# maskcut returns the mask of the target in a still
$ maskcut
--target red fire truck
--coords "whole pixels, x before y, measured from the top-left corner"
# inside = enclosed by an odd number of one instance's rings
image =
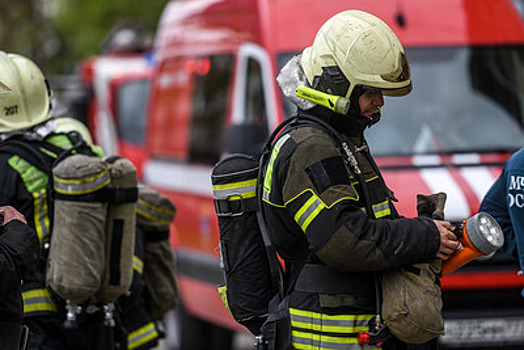
[[[233,331],[243,330],[226,311],[215,287],[224,281],[219,265],[218,228],[213,207],[210,174],[213,165],[225,154],[236,152],[257,153],[271,129],[293,112],[293,107],[283,99],[274,78],[286,60],[310,45],[320,25],[337,12],[350,9],[364,10],[380,17],[394,30],[405,47],[411,67],[414,91],[404,98],[386,99],[382,120],[367,132],[368,141],[388,184],[396,193],[400,214],[409,217],[416,216],[416,195],[446,191],[448,198],[445,212],[447,220],[463,220],[476,213],[483,196],[500,172],[501,166],[513,152],[524,145],[524,23],[510,0],[450,0],[430,1],[408,0],[389,1],[377,0],[174,0],[167,5],[160,21],[154,47],[156,63],[152,69],[149,106],[145,139],[138,151],[143,152],[143,181],[165,193],[176,203],[178,211],[172,233],[173,248],[176,255],[181,304],[176,310],[175,330],[167,329],[179,349],[230,349]],[[461,347],[519,349],[524,346],[524,301],[520,296],[524,281],[515,274],[519,267],[515,259],[497,254],[489,259],[478,259],[442,280],[446,335],[439,340],[444,349]]]
[[[81,78],[86,88],[88,108],[87,123],[92,132],[95,143],[101,146],[106,154],[119,154],[131,160],[137,168],[139,177],[141,177],[141,169],[146,156],[145,147],[145,135],[146,117],[149,99],[151,75],[154,63],[152,53],[127,53],[125,54],[105,54],[91,57],[82,62],[81,71]]]

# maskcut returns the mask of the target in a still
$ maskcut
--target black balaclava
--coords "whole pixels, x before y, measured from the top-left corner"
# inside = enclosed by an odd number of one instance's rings
[[[362,114],[359,103],[359,99],[365,91],[362,87],[356,86],[352,93],[350,100],[350,107],[348,113],[344,115],[334,112],[322,106],[318,106],[313,109],[317,114],[326,118],[336,129],[349,136],[362,137],[365,129],[372,126],[380,120],[380,111],[374,113],[370,119]]]
[[[356,85],[350,97],[350,107],[348,112],[345,116],[331,111],[327,112],[322,110],[326,107],[316,107],[312,109],[317,113],[328,118],[331,124],[346,134],[352,136],[360,136],[366,128],[372,126],[380,120],[380,112],[373,113],[371,118],[362,115],[359,102],[359,98],[365,93],[365,89],[360,85]],[[333,95],[344,96],[346,91],[350,88],[350,83],[338,66],[322,67],[322,74],[314,79],[313,84],[313,88]]]
[[[367,91],[361,85],[357,85],[352,92],[350,99],[350,107],[347,116],[353,119],[355,119],[358,124],[362,124],[363,128],[370,127],[375,124],[379,121],[381,116],[380,111],[378,111],[372,114],[371,118],[362,115],[362,113],[359,102],[359,98]]]

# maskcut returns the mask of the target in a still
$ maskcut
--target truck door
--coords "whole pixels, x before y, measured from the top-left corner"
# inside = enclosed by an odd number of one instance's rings
[[[147,125],[147,110],[149,101],[150,81],[149,75],[138,75],[136,76],[124,77],[112,80],[110,88],[111,92],[110,98],[111,106],[115,119],[114,121],[118,137],[117,141],[119,154],[131,160],[136,167],[140,180],[142,175],[142,167],[146,156],[145,141]]]
[[[239,47],[236,69],[232,109],[232,119],[228,131],[226,153],[240,152],[255,155],[260,152],[268,134],[276,125],[277,119],[276,102],[272,92],[274,81],[269,57],[266,51],[256,44],[248,43]]]

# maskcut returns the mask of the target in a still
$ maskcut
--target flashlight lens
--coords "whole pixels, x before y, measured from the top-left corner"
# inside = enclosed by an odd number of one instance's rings
[[[490,222],[488,218],[484,215],[480,215],[480,223],[483,225],[490,224]]]
[[[470,239],[474,246],[486,255],[491,253],[502,246],[504,242],[504,238],[502,230],[496,220],[491,215],[480,212],[469,220],[468,221],[469,224],[467,230]]]
[[[489,234],[486,235],[486,238],[492,245],[497,246],[500,239],[500,232],[495,229],[491,228]]]
[[[491,216],[489,218],[486,214],[482,213],[480,216],[480,229],[487,241],[496,247],[500,244],[502,237],[502,232],[500,228],[496,222]]]

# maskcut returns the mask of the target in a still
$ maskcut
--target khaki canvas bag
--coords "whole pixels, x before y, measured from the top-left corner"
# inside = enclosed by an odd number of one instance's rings
[[[444,333],[444,323],[442,315],[442,308],[443,304],[439,278],[441,272],[442,260],[434,258],[431,262],[405,266],[401,268],[387,271],[380,274],[383,301],[381,310],[383,321],[397,339],[407,343],[419,344],[427,342]],[[444,220],[444,205],[447,197],[444,192],[430,195],[417,195],[417,208],[419,216],[424,216]]]
[[[444,324],[441,311],[443,305],[438,277],[441,269],[441,260],[435,259],[430,263],[424,263],[411,265],[398,269],[391,270],[381,274],[380,278],[383,295],[382,315],[384,323],[396,338],[407,343],[419,344],[424,343],[444,333]]]

